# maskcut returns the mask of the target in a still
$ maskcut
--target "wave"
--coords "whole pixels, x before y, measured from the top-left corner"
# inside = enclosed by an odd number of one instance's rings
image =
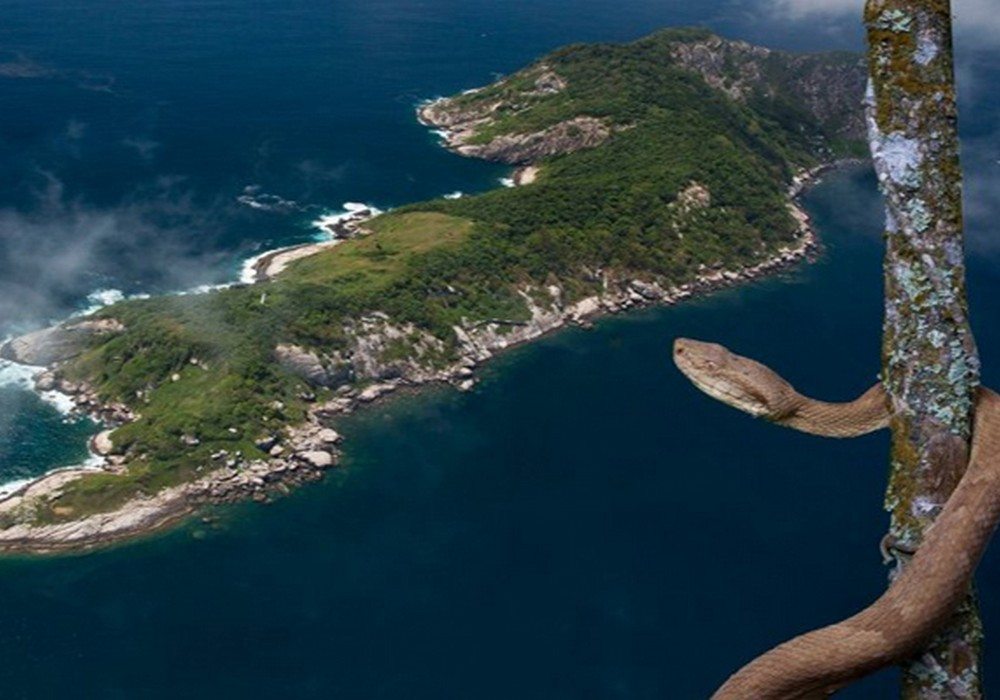
[[[236,201],[258,211],[277,213],[288,213],[301,211],[304,209],[297,201],[286,199],[278,195],[264,192],[261,185],[248,185],[244,189],[242,194],[236,198]]]
[[[505,178],[500,178],[499,182],[503,187],[510,188],[516,187],[516,181],[511,177],[503,177]]]
[[[97,312],[106,307],[125,300],[127,298],[124,292],[118,289],[109,288],[107,289],[99,289],[92,292],[87,296],[86,301],[87,306],[72,314],[72,316],[86,316]]]
[[[333,230],[338,224],[364,215],[374,217],[385,212],[372,205],[356,202],[345,202],[338,213],[326,213],[311,222],[311,226],[319,231],[316,238],[317,242],[327,241],[334,237]]]
[[[276,250],[268,250],[246,259],[241,263],[239,277],[239,283],[246,285],[254,284],[257,280],[257,264],[264,258],[273,254]]]
[[[456,200],[464,197],[464,193],[461,191],[457,191],[443,195],[443,198],[449,200]]]
[[[35,377],[47,369],[43,367],[19,364],[4,360],[0,360],[0,386],[13,387],[34,393],[43,401],[64,416],[68,417],[72,415],[75,405],[71,397],[58,391],[35,391]]]
[[[84,470],[100,472],[106,463],[106,459],[90,451],[89,457],[84,461],[78,464],[54,468],[46,471],[42,474],[30,477],[16,479],[6,482],[0,483],[0,499],[4,499],[10,496],[40,479],[59,472]]]
[[[374,205],[357,202],[345,202],[339,211],[333,212],[326,212],[311,222],[309,226],[317,231],[312,238],[316,242],[327,242],[336,238],[335,231],[336,227],[346,221],[363,216],[377,216],[385,212]],[[257,268],[260,261],[279,252],[299,246],[294,245],[265,250],[246,259],[241,264],[238,280],[238,284],[253,284],[257,279]]]

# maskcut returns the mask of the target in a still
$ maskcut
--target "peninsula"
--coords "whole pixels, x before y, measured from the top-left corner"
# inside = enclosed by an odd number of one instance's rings
[[[47,368],[35,378],[39,389],[62,391],[106,427],[92,442],[102,466],[55,471],[0,501],[0,550],[51,551],[94,546],[167,526],[205,504],[245,499],[266,500],[337,465],[340,439],[330,421],[401,387],[440,381],[471,389],[477,366],[505,348],[590,317],[649,304],[672,304],[698,293],[775,272],[804,258],[817,246],[813,233],[795,198],[816,172],[840,159],[861,156],[865,147],[861,102],[865,73],[860,56],[845,53],[794,55],[723,39],[701,29],[666,30],[632,43],[568,46],[489,86],[422,104],[417,117],[441,132],[445,147],[461,154],[516,166],[512,186],[476,196],[433,200],[354,220],[338,231],[343,241],[264,261],[256,267],[256,282],[203,294],[124,301],[81,319],[15,339],[0,349],[4,359]]]

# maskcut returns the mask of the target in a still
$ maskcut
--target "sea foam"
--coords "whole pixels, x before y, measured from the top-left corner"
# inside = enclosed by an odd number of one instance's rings
[[[27,391],[36,393],[43,401],[51,406],[64,416],[69,416],[73,411],[75,405],[71,397],[60,392],[54,391],[35,392],[34,385],[34,380],[37,375],[43,372],[47,368],[35,366],[19,364],[4,360],[0,360],[0,386],[14,387]]]
[[[310,223],[313,228],[318,230],[316,237],[317,242],[331,240],[330,228],[346,220],[356,217],[363,212],[368,211],[374,216],[381,215],[383,211],[372,205],[356,202],[344,202],[341,211],[334,213],[325,213]]]
[[[363,212],[368,211],[373,216],[381,215],[383,211],[373,205],[357,202],[345,202],[339,211],[333,212],[328,211],[309,223],[310,227],[316,230],[312,240],[316,242],[324,242],[332,240],[331,228],[346,220],[359,216]],[[239,283],[244,284],[253,284],[257,278],[257,265],[263,259],[274,254],[298,246],[288,246],[266,250],[244,260],[240,266]]]

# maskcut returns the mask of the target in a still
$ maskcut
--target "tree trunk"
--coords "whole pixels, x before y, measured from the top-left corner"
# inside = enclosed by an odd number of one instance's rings
[[[867,101],[870,146],[887,207],[883,355],[883,382],[897,411],[892,424],[891,470],[885,505],[892,514],[888,541],[899,566],[906,566],[906,554],[918,546],[965,470],[969,448],[974,393],[979,381],[979,361],[967,314],[961,193],[950,0],[868,0],[864,16],[868,32],[871,81]],[[903,667],[903,699],[980,698],[982,629],[974,594],[972,590],[951,623],[924,652]]]

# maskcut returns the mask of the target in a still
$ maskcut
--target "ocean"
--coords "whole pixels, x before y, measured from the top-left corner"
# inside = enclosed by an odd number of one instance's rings
[[[852,613],[879,595],[886,579],[876,546],[885,529],[886,435],[836,442],[792,433],[730,411],[694,390],[670,365],[669,342],[679,335],[719,341],[777,368],[807,394],[833,399],[852,398],[876,380],[880,329],[880,203],[867,168],[834,173],[805,198],[827,248],[819,261],[780,277],[682,305],[603,320],[592,331],[568,330],[510,352],[487,366],[475,392],[429,388],[340,421],[347,441],[345,469],[276,503],[222,508],[161,536],[87,555],[0,560],[0,696],[5,697],[169,698],[703,698],[740,664],[780,640]],[[705,24],[727,35],[796,50],[861,48],[861,32],[850,19],[787,19],[769,15],[770,0],[751,2],[400,0],[149,0],[8,0],[0,5],[0,272],[0,338],[123,295],[168,292],[235,280],[243,260],[268,248],[314,239],[317,220],[357,201],[385,208],[457,191],[472,193],[499,186],[509,169],[447,154],[413,116],[419,101],[483,84],[566,42],[628,40],[668,25]],[[990,88],[1000,80],[996,47],[960,40],[972,313],[988,382],[1000,386],[1000,316],[994,195],[1000,187],[1000,100]],[[66,422],[57,407],[25,390],[23,372],[0,366],[0,484],[86,460],[87,422]],[[988,633],[1000,629],[1000,554],[989,553],[979,576]],[[889,670],[842,694],[847,698],[891,697],[896,672]],[[1000,658],[990,642],[986,661],[988,690],[1000,693]]]

